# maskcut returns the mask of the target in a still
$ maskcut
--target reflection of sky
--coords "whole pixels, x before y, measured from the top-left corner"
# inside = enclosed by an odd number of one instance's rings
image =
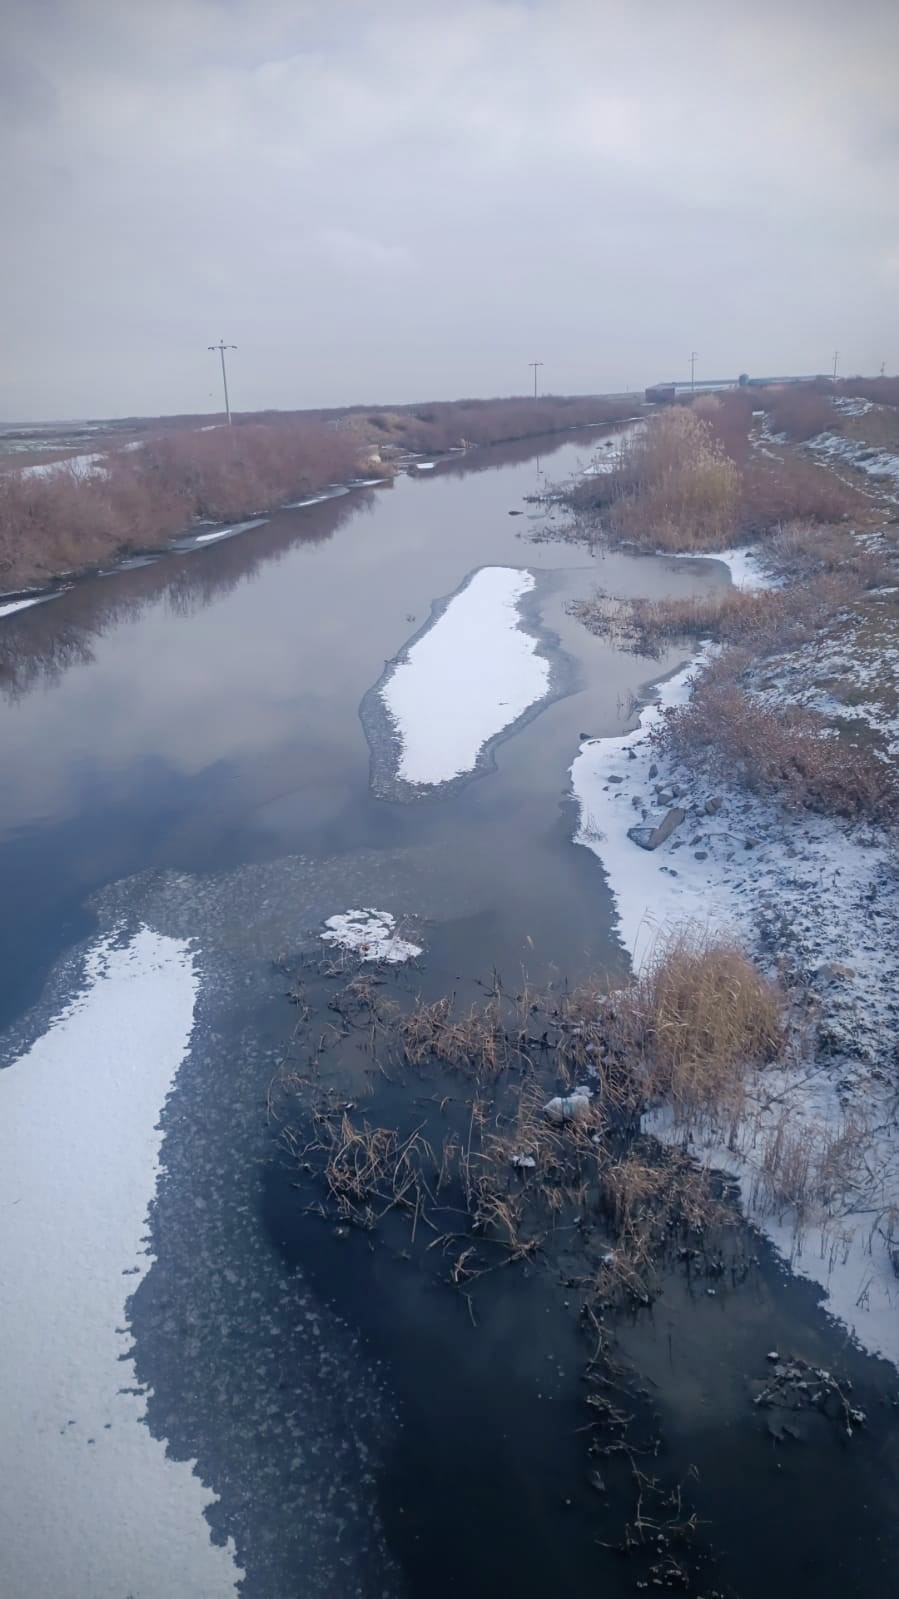
[[[358,704],[385,664],[426,620],[431,600],[453,591],[470,568],[490,561],[543,567],[586,566],[584,549],[559,544],[529,545],[515,535],[534,524],[508,515],[534,487],[534,462],[474,475],[442,468],[422,483],[401,477],[392,488],[373,491],[330,540],[296,543],[279,559],[258,565],[238,584],[180,615],[159,592],[134,619],[120,620],[91,640],[93,658],[0,708],[0,732],[5,758],[0,780],[0,827],[4,831],[72,815],[96,802],[118,804],[155,782],[151,768],[160,764],[187,781],[206,774],[201,803],[208,807],[219,767],[222,796],[251,807],[286,792],[322,790],[331,805],[341,792],[367,784],[368,753],[358,718]],[[607,585],[614,570],[627,587],[646,588],[652,563],[611,556],[595,573]],[[269,537],[269,528],[187,558],[186,562],[252,561],[253,540]],[[127,581],[166,586],[166,560],[154,568],[102,580],[112,606]],[[76,623],[85,590],[80,586],[52,606],[54,626]],[[563,476],[589,453],[582,442],[562,446],[551,458],[551,472]],[[294,513],[285,527],[304,528],[303,518],[335,516],[332,504]],[[694,587],[693,580],[675,576],[665,586]],[[28,612],[16,621],[27,643]],[[585,573],[585,593],[595,579]]]

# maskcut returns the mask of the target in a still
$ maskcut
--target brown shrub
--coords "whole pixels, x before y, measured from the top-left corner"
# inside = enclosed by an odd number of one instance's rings
[[[122,551],[156,544],[189,526],[198,516],[226,520],[270,509],[358,471],[358,444],[350,432],[330,423],[278,423],[168,434],[137,449],[110,454],[101,471],[82,477],[66,465],[44,475],[25,475],[12,471],[0,474],[0,589],[9,589],[110,560]]]
[[[744,389],[733,389],[719,394],[702,396],[693,403],[692,409],[705,423],[728,457],[742,467],[749,457],[750,439],[755,401],[752,393]]]
[[[729,540],[739,496],[739,473],[701,417],[688,408],[677,408],[657,415],[623,447],[620,464],[612,471],[582,480],[565,497],[575,511],[605,510],[608,529],[617,540],[649,549],[705,550],[725,547]]]
[[[431,403],[397,411],[391,417],[393,441],[413,450],[443,451],[465,445],[484,445],[587,426],[607,426],[633,415],[633,401],[588,396],[547,396],[536,399],[523,397]]]
[[[887,550],[866,548],[845,526],[836,527],[796,521],[778,529],[765,544],[766,563],[783,577],[806,584],[822,575],[838,577],[860,592],[894,584],[896,577],[896,567]]]
[[[837,387],[839,393],[848,397],[856,397],[866,399],[875,404],[899,407],[899,377],[882,376],[870,378],[855,377],[840,381]]]
[[[896,810],[895,786],[889,767],[870,752],[834,735],[824,716],[805,708],[768,705],[750,697],[740,686],[736,674],[740,662],[732,653],[708,667],[695,685],[689,704],[668,710],[651,736],[665,754],[693,762],[699,754],[712,767],[737,776],[754,789],[776,793],[788,802],[815,811],[881,822],[892,820]]]
[[[742,1105],[742,1086],[747,1071],[776,1059],[785,1042],[783,995],[778,987],[759,972],[738,944],[688,927],[659,942],[637,979],[618,997],[617,1024],[623,1048],[642,1061],[649,1103],[670,1102],[678,1115],[721,1113],[736,1115]]]
[[[835,523],[861,514],[868,505],[862,494],[844,483],[828,468],[798,455],[790,455],[782,458],[758,457],[752,460],[743,473],[737,518],[740,528],[747,534],[764,534],[783,524],[801,520],[825,523]]]
[[[758,408],[766,410],[772,430],[783,434],[792,442],[802,442],[823,432],[839,430],[840,413],[836,411],[830,396],[807,385],[794,385],[754,391],[754,397]]]
[[[814,637],[818,628],[857,594],[857,587],[849,573],[818,576],[798,587],[757,590],[724,589],[713,594],[656,600],[640,599],[614,603],[604,596],[571,605],[571,613],[578,616],[592,631],[628,641],[638,653],[657,657],[670,642],[692,637],[751,648],[757,656],[800,645]]]

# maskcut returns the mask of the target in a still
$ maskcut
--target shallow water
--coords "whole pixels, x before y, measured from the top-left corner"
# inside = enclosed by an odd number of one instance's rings
[[[578,1407],[575,1336],[551,1285],[514,1281],[493,1298],[476,1342],[434,1285],[298,1222],[273,1162],[265,1095],[295,1022],[272,958],[307,946],[326,918],[364,904],[391,912],[426,949],[422,971],[390,979],[435,994],[454,986],[467,993],[496,967],[509,984],[624,969],[611,900],[595,857],[576,847],[567,773],[580,735],[621,732],[642,684],[676,662],[644,662],[590,636],[565,610],[599,583],[619,594],[685,594],[728,581],[718,564],[590,554],[577,544],[528,542],[543,519],[524,497],[589,459],[589,441],[505,446],[273,517],[264,525],[75,586],[52,602],[0,619],[0,906],[0,1017],[11,1028],[0,1061],[18,1056],[83,985],[84,953],[101,933],[133,941],[142,925],[193,947],[198,987],[192,1044],[161,1113],[161,1167],[149,1224],[150,1269],[120,1292],[151,1433],[221,1498],[207,1512],[217,1543],[231,1537],[246,1574],[243,1597],[505,1591],[544,1597],[554,1569],[570,1594],[593,1591],[598,1574],[609,1593],[631,1591],[614,1558],[600,1552],[573,1426]],[[375,798],[360,706],[395,656],[475,568],[503,564],[535,573],[540,629],[566,667],[564,691],[496,744],[483,773],[449,792],[401,801]],[[34,1404],[35,1429],[0,1443],[0,1473],[6,1486],[23,1458],[54,1487],[41,1437],[53,1424],[54,1361],[67,1361],[67,1305],[60,1304],[57,1346]],[[896,1441],[885,1420],[876,1437],[885,1468],[853,1496],[859,1544],[873,1551],[860,1592],[875,1592],[887,1555],[882,1513]],[[670,1381],[648,1332],[633,1347],[660,1386],[678,1470],[700,1449],[714,1479],[717,1437],[694,1439],[678,1403],[689,1361],[679,1359]],[[723,1323],[696,1320],[703,1376],[713,1407],[748,1356]],[[805,1288],[779,1287],[794,1336],[807,1326],[832,1363],[841,1346]],[[787,1590],[793,1599],[851,1593],[810,1556]],[[738,1588],[776,1592],[730,1521]],[[46,1132],[39,1158],[58,1164],[60,1206],[66,1203],[66,1128]],[[164,1599],[148,1566],[123,1570],[122,1592]],[[548,1352],[556,1356],[552,1401],[525,1402]],[[791,1490],[806,1547],[810,1501],[800,1476]],[[752,1455],[730,1432],[719,1440],[730,1462]],[[76,1568],[64,1599],[80,1599],[89,1586]],[[814,1504],[841,1480],[817,1471]],[[106,1536],[101,1504],[86,1543]],[[116,1131],[97,1125],[96,1159]],[[29,1594],[42,1591],[39,1547]],[[861,1362],[878,1392],[883,1367]],[[100,1271],[86,1240],[83,1271]],[[711,1507],[724,1523],[734,1496]],[[185,1594],[233,1590],[193,1584]],[[29,1225],[11,1209],[5,1227]]]

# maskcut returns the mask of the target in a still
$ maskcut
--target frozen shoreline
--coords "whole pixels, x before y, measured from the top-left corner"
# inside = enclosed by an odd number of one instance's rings
[[[699,1157],[737,1177],[748,1217],[762,1229],[792,1268],[822,1286],[828,1310],[848,1326],[863,1346],[899,1364],[899,1282],[891,1255],[899,1240],[899,1136],[883,1054],[899,1030],[899,921],[886,888],[894,871],[890,843],[833,818],[786,810],[737,787],[699,782],[689,770],[663,765],[648,738],[667,707],[687,703],[692,679],[713,648],[705,644],[685,667],[656,687],[635,729],[622,737],[585,741],[571,768],[572,792],[580,810],[575,840],[600,860],[616,905],[619,936],[637,970],[659,937],[685,921],[713,932],[732,933],[766,963],[773,949],[786,952],[797,983],[812,992],[830,1039],[831,1058],[809,1074],[807,1061],[779,1074],[777,1101],[772,1102],[773,1071],[750,1083],[749,1107],[732,1150],[716,1128],[690,1128],[690,1146]],[[766,1192],[761,1155],[786,1116],[791,1134],[821,1154],[857,1141],[865,1154],[849,1188],[818,1216],[800,1215]],[[628,828],[646,818],[657,821],[675,804],[687,812],[685,820],[657,850],[645,851],[628,838]],[[718,555],[740,587],[768,583],[750,552],[736,550]],[[660,1135],[680,1139],[685,1135],[657,1114],[651,1124]]]
[[[129,1349],[127,1302],[151,1266],[145,1234],[159,1170],[160,1112],[190,1043],[198,983],[188,943],[142,929],[127,945],[104,939],[88,950],[77,992],[0,1076],[0,1248],[4,1262],[2,1298],[6,1345],[0,1371],[3,1494],[0,1506],[0,1587],[7,1599],[27,1599],[41,1590],[62,1599],[120,1599],[129,1592],[151,1599],[232,1595],[240,1576],[232,1545],[214,1545],[204,1512],[215,1499],[194,1473],[192,1462],[173,1461],[145,1425],[145,1396],[137,1387]]]

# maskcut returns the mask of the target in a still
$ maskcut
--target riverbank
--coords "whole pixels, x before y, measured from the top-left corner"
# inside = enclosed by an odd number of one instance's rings
[[[548,397],[544,399],[442,402],[396,410],[347,411],[323,416],[237,419],[233,428],[216,425],[177,429],[131,441],[106,452],[91,452],[22,467],[11,452],[7,470],[0,470],[0,597],[10,609],[30,601],[28,592],[59,577],[90,573],[130,555],[154,551],[200,525],[247,521],[333,487],[370,479],[373,473],[388,478],[412,453],[462,450],[579,428],[610,426],[631,414],[632,401],[603,397]]]
[[[580,817],[576,840],[599,858],[616,899],[619,932],[637,970],[658,940],[685,923],[735,935],[765,969],[782,973],[794,1015],[793,1047],[778,1069],[754,1074],[739,1114],[710,1110],[686,1120],[658,1110],[647,1125],[737,1178],[746,1214],[769,1236],[789,1265],[822,1288],[827,1306],[864,1346],[899,1363],[899,1137],[895,1042],[899,1020],[899,883],[896,866],[896,795],[899,776],[899,621],[895,604],[897,564],[889,501],[868,500],[854,525],[795,527],[759,543],[748,561],[740,554],[741,596],[683,608],[620,603],[608,592],[577,610],[588,625],[651,648],[660,637],[702,640],[690,665],[660,686],[631,733],[618,740],[585,742],[571,770]],[[716,556],[736,570],[727,551]]]

